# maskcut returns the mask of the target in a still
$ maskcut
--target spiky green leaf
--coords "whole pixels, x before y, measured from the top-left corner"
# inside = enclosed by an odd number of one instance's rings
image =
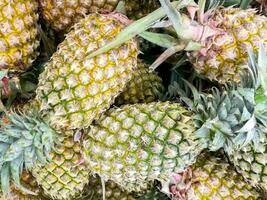
[[[167,34],[157,33],[145,31],[145,32],[139,34],[141,37],[148,41],[157,45],[165,48],[169,48],[177,45],[178,43],[177,39]]]
[[[10,174],[10,168],[8,163],[4,163],[1,168],[1,188],[3,193],[5,194],[9,193],[10,189],[9,190]]]

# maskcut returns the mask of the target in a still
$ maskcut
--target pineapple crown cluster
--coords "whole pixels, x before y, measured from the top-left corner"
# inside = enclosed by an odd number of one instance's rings
[[[244,0],[229,1],[211,0],[181,0],[177,1],[163,0],[139,0],[138,4],[130,0],[112,0],[72,1],[62,0],[14,1],[0,0],[0,36],[0,65],[2,82],[0,96],[2,100],[0,106],[3,111],[0,126],[0,179],[2,195],[8,198],[19,191],[27,200],[36,197],[54,199],[125,199],[164,199],[170,198],[180,200],[215,199],[219,196],[223,199],[258,199],[267,192],[267,25],[266,9],[264,2]],[[34,178],[35,182],[31,184],[26,180],[25,173]],[[212,152],[219,153],[219,158],[215,158]],[[222,188],[228,188],[229,194],[224,193]],[[219,187],[215,182],[222,182]]]

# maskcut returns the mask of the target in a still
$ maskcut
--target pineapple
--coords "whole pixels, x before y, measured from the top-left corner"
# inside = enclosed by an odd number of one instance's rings
[[[61,31],[65,32],[81,19],[85,17],[86,14],[103,10],[104,11],[113,11],[116,7],[119,1],[120,0],[89,0],[85,1],[75,0],[67,1],[69,0],[39,0],[41,9],[42,16],[50,25],[53,29],[57,31]]]
[[[34,0],[0,0],[0,22],[1,20],[0,31],[1,36],[0,39],[0,69],[6,69],[17,72],[26,71],[31,65],[38,55],[37,49],[39,45],[38,27],[37,23],[38,19],[37,8],[38,10],[38,3]]]
[[[43,188],[45,196],[53,199],[62,200],[75,199],[76,196],[78,196],[88,182],[89,176],[89,172],[83,162],[83,159],[81,153],[81,145],[77,142],[73,141],[73,137],[58,137],[58,142],[60,143],[56,145],[51,153],[51,159],[44,165],[38,162],[34,167],[32,171],[33,176],[35,177],[38,184]],[[66,134],[70,135],[73,133],[68,133]]]
[[[259,42],[264,42],[267,46],[267,18],[264,16],[257,15],[255,10],[250,9],[246,10],[242,10],[237,8],[220,9],[208,20],[212,23],[213,21],[217,23],[216,29],[219,29],[219,33],[212,37],[209,37],[201,43],[206,47],[199,51],[195,51],[189,54],[189,58],[197,72],[203,75],[213,81],[217,81],[220,83],[225,83],[231,81],[239,82],[241,73],[244,65],[246,65],[248,57],[247,52],[247,48],[252,48],[256,53]]]
[[[69,33],[64,41],[60,44],[59,49],[52,57],[50,61],[46,64],[44,72],[39,76],[39,82],[36,93],[36,100],[40,102],[40,111],[48,123],[53,127],[57,129],[80,129],[84,127],[88,127],[92,121],[97,119],[103,111],[105,111],[115,101],[115,97],[119,95],[124,89],[127,83],[132,77],[133,71],[137,64],[137,56],[138,52],[135,41],[130,41],[119,47],[97,57],[93,58],[88,57],[87,54],[104,45],[114,38],[124,27],[122,16],[114,14],[110,15],[91,14],[75,25],[74,30]]]
[[[257,53],[259,43],[262,42],[267,46],[267,17],[256,14],[256,10],[252,9],[242,10],[239,8],[218,8],[213,11],[208,11],[204,16],[201,12],[201,7],[198,16],[198,21],[193,20],[195,8],[189,5],[188,9],[190,15],[193,19],[190,19],[187,15],[183,14],[179,20],[181,28],[175,32],[179,37],[180,41],[176,41],[182,45],[184,41],[185,45],[184,49],[189,49],[193,46],[192,43],[187,46],[189,40],[201,44],[200,50],[194,50],[195,46],[188,54],[189,61],[193,64],[194,68],[198,73],[212,81],[216,81],[222,84],[230,82],[240,82],[240,77],[247,63],[248,56],[247,49],[251,48]],[[173,34],[174,29],[173,27],[167,29]]]
[[[73,137],[79,132],[65,131],[64,135],[59,133],[57,135],[56,144],[52,147],[51,137],[56,133],[51,133],[44,124],[41,124],[33,113],[28,113],[29,120],[33,120],[37,123],[34,127],[32,121],[26,121],[22,122],[20,116],[14,114],[8,115],[9,119],[3,117],[2,121],[7,124],[8,129],[5,129],[5,134],[1,133],[2,138],[8,137],[7,141],[1,141],[1,145],[7,146],[2,153],[3,158],[8,160],[13,159],[10,163],[6,162],[3,164],[17,173],[11,175],[12,181],[16,184],[19,190],[23,191],[26,197],[24,198],[36,198],[28,195],[36,195],[36,191],[33,191],[34,187],[29,188],[24,186],[23,182],[17,182],[16,177],[20,175],[23,181],[25,176],[18,171],[24,167],[31,172],[37,183],[42,189],[43,196],[54,199],[63,200],[78,196],[88,181],[89,173],[83,161],[81,153],[81,146],[79,142],[74,141]],[[4,194],[13,195],[13,187],[9,193],[9,188],[6,188],[9,180],[8,174],[5,180],[1,178],[1,184]],[[38,109],[38,105],[36,101],[32,101],[23,107],[23,109],[30,109],[28,110]],[[11,130],[21,133],[24,137],[16,135],[9,135]],[[14,141],[16,137],[20,137],[14,143],[10,145],[10,141]],[[40,133],[33,132],[37,129],[44,131]],[[17,127],[14,127],[14,122],[17,123]],[[29,130],[24,127],[26,125]],[[2,171],[4,170],[2,166]]]
[[[194,3],[189,1],[185,2],[173,2],[172,5],[179,7],[188,7],[190,17],[185,14],[176,14],[172,15],[168,12],[161,9],[132,24],[113,41],[113,44],[120,44],[150,28],[154,25],[158,28],[164,28],[169,35],[163,34],[162,37],[155,38],[151,41],[165,48],[167,43],[163,44],[162,40],[163,38],[174,46],[167,45],[169,49],[159,57],[157,61],[150,68],[154,69],[161,63],[169,57],[179,51],[185,50],[189,51],[188,57],[197,72],[211,80],[224,84],[228,82],[239,82],[241,74],[247,62],[248,57],[247,52],[247,48],[252,48],[256,53],[259,42],[263,42],[267,46],[267,17],[256,14],[256,11],[252,9],[242,10],[238,8],[224,8],[214,9],[214,12],[209,11],[204,15],[202,14],[204,7],[197,8]],[[114,45],[110,45],[102,48],[96,52],[91,54],[95,56],[106,51]],[[164,23],[157,23],[162,18],[167,14],[164,13],[168,13],[171,20]],[[174,20],[176,25],[170,26],[166,26]],[[127,37],[123,40],[121,39],[126,33],[132,37]],[[165,2],[163,7],[169,11],[168,6]],[[194,20],[194,16],[198,16],[198,21]],[[199,10],[198,15],[194,15],[196,10]],[[174,49],[171,52],[170,48]]]
[[[159,99],[160,96],[162,96],[164,89],[164,87],[162,83],[162,79],[154,72],[149,72],[148,65],[144,63],[140,60],[138,60],[137,70],[133,72],[133,77],[124,90],[116,99],[116,104],[119,105],[125,104],[144,103],[149,103]]]
[[[215,200],[253,200],[260,199],[259,193],[240,176],[229,163],[225,162],[225,159],[221,159],[210,155],[205,155],[194,164],[192,168],[192,172],[187,173],[185,177],[177,176],[174,182],[170,184],[170,189],[173,199],[200,200],[206,199]]]
[[[128,17],[135,20],[138,19],[139,19],[145,16],[151,12],[159,8],[160,6],[160,4],[158,0],[134,0],[136,1],[129,0],[125,0],[125,10]]]
[[[58,51],[54,53],[50,61],[46,64],[44,72],[40,75],[38,87],[36,93],[36,97],[30,105],[18,113],[15,112],[7,113],[10,123],[2,126],[0,130],[0,143],[3,147],[0,153],[0,159],[2,164],[0,169],[5,178],[1,178],[1,185],[3,193],[8,193],[10,180],[14,181],[19,187],[25,189],[20,183],[18,178],[23,168],[32,171],[38,182],[43,187],[45,194],[53,198],[59,198],[63,199],[69,196],[75,196],[84,185],[83,178],[79,176],[75,177],[79,171],[85,177],[83,170],[80,165],[72,166],[74,162],[78,162],[79,155],[77,155],[75,142],[71,143],[69,138],[77,135],[73,133],[90,126],[93,121],[100,117],[101,113],[108,109],[115,99],[123,90],[127,83],[132,77],[132,73],[137,64],[137,54],[138,52],[135,41],[131,41],[95,58],[88,57],[87,54],[99,47],[105,44],[118,34],[124,27],[122,16],[114,14],[110,15],[105,15],[93,14],[80,21],[61,44]],[[53,147],[57,140],[61,141],[61,146],[57,147],[56,152],[53,151]],[[54,180],[45,180],[47,174],[52,178],[57,178],[58,182]]]
[[[113,181],[127,191],[141,193],[148,190],[150,183],[156,180],[163,182],[167,181],[171,173],[183,171],[186,167],[194,162],[196,157],[202,150],[195,139],[194,134],[195,129],[192,118],[192,114],[184,108],[179,103],[161,102],[156,103],[127,105],[120,108],[114,108],[110,110],[88,129],[87,138],[84,142],[84,149],[83,151],[85,159],[88,165],[88,169],[94,173],[99,174],[105,181],[109,180]]]

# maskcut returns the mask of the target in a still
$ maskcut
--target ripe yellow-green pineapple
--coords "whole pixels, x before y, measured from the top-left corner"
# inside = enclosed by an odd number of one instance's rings
[[[132,77],[137,64],[137,56],[138,52],[135,41],[132,40],[120,46],[94,58],[88,57],[89,53],[106,44],[114,38],[124,27],[123,16],[114,14],[108,15],[92,14],[81,20],[67,36],[65,40],[60,45],[58,51],[54,53],[50,61],[46,64],[44,72],[40,75],[38,87],[36,93],[36,100],[40,102],[40,111],[45,119],[52,127],[57,128],[79,129],[89,126],[93,120],[97,120],[101,113],[108,109],[115,99],[124,89],[128,82]]]
[[[88,165],[88,169],[95,173],[99,174],[105,181],[109,180],[113,181],[126,190],[130,192],[143,192],[149,190],[149,184],[155,180],[162,182],[166,182],[173,172],[181,172],[189,165],[194,163],[196,156],[201,152],[202,148],[198,146],[194,133],[195,129],[191,113],[177,103],[163,102],[157,103],[141,104],[127,105],[120,108],[114,108],[110,110],[91,126],[87,134],[88,138],[84,141],[84,149],[85,159]]]
[[[127,16],[132,19],[136,19],[135,20],[143,17],[147,15],[160,7],[160,4],[158,0],[134,0],[136,1],[129,0],[125,0],[125,8]]]
[[[213,200],[257,200],[261,198],[257,190],[250,185],[251,184],[246,183],[242,176],[235,171],[234,167],[229,164],[230,163],[225,162],[226,158],[222,159],[209,155],[205,155],[197,161],[189,171],[183,178],[178,175],[173,179],[173,183],[170,184],[170,189],[173,199],[200,200],[208,199]]]
[[[19,177],[23,168],[32,171],[38,182],[44,190],[45,194],[53,198],[63,199],[69,197],[73,197],[83,189],[83,185],[87,182],[85,172],[89,173],[89,171],[84,169],[78,162],[82,160],[78,153],[80,149],[76,141],[80,130],[91,125],[92,121],[97,119],[113,103],[115,99],[123,90],[127,83],[132,77],[132,73],[137,64],[137,50],[135,41],[133,40],[115,48],[108,52],[94,58],[89,57],[88,54],[98,48],[104,45],[114,37],[124,28],[124,18],[115,14],[109,15],[92,14],[80,21],[61,44],[57,52],[53,54],[52,58],[45,66],[44,72],[40,75],[38,87],[36,93],[36,97],[31,105],[18,112],[11,112],[6,114],[11,124],[1,126],[0,135],[0,143],[3,147],[0,152],[1,166],[1,174],[5,174],[1,180],[1,185],[3,193],[8,193],[9,189],[9,183],[12,181],[21,188],[23,188],[19,181]],[[47,181],[46,176],[52,177]]]
[[[59,143],[60,144],[56,144],[53,150],[50,154],[51,158],[45,165],[38,163],[35,165],[32,171],[33,176],[35,177],[38,184],[43,188],[45,196],[53,199],[64,200],[73,199],[81,193],[84,187],[88,182],[89,176],[89,172],[84,163],[81,153],[81,143],[73,141],[73,137],[58,137]],[[73,133],[64,133],[70,135]]]
[[[119,1],[120,0],[81,0],[83,1],[77,0],[39,0],[41,9],[42,16],[51,26],[54,30],[59,31],[68,31],[73,25],[86,16],[86,14],[92,13],[103,10],[104,11],[113,11],[116,7]]]
[[[162,79],[154,72],[149,72],[148,65],[139,60],[137,65],[137,69],[133,72],[133,76],[122,93],[116,98],[116,104],[119,105],[125,104],[142,103],[149,103],[158,100],[162,95],[164,91],[164,87],[162,83]]]
[[[1,21],[0,30],[0,69],[7,69],[11,71],[19,71],[17,72],[25,71],[29,68],[38,55],[37,49],[39,45],[39,39],[37,27],[38,16],[37,11],[38,7],[38,3],[34,0],[0,0],[0,23]]]
[[[189,57],[197,72],[207,77],[208,79],[224,83],[231,81],[240,82],[240,74],[247,63],[248,56],[247,51],[248,48],[252,48],[256,53],[259,42],[263,42],[267,46],[267,19],[265,16],[257,15],[255,10],[250,9],[246,10],[242,10],[237,8],[225,8],[223,9],[218,9],[205,23],[210,24],[214,21],[216,26],[210,26],[218,31],[216,35],[211,37],[207,37],[202,43],[205,47],[199,51],[192,52]]]

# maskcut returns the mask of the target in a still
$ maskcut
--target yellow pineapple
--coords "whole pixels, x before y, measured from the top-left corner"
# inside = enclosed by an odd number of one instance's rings
[[[233,167],[228,163],[223,160],[227,158],[221,159],[207,154],[199,159],[196,164],[193,165],[192,169],[188,169],[188,172],[182,175],[176,175],[172,181],[170,185],[170,189],[173,199],[198,200],[205,200],[203,199],[212,200],[257,200],[261,198],[258,191],[249,184],[245,182],[241,175],[237,174]]]
[[[173,172],[180,172],[195,161],[197,155],[201,152],[202,148],[195,139],[195,135],[193,134],[195,130],[191,113],[177,103],[163,102],[152,102],[154,103],[126,105],[119,108],[115,108],[111,109],[97,121],[92,125],[86,134],[87,138],[84,142],[84,149],[83,151],[85,159],[88,164],[88,169],[94,173],[98,174],[106,181],[110,180],[116,183],[128,192],[132,192],[143,193],[149,189],[151,182],[158,179],[161,183],[167,181]]]
[[[237,8],[229,8],[227,9],[220,9],[208,20],[217,22],[216,28],[220,30],[220,33],[203,41],[204,49],[191,53],[189,57],[197,72],[205,76],[211,80],[215,80],[221,83],[231,81],[240,82],[240,72],[242,72],[244,65],[246,65],[248,58],[247,49],[251,48],[256,52],[259,42],[263,42],[267,46],[267,18],[264,16],[257,15],[255,10],[250,9],[246,10],[241,10]]]
[[[86,14],[99,11],[101,10],[106,11],[113,11],[116,7],[119,1],[120,0],[89,0],[85,1],[75,0],[68,1],[70,0],[39,0],[41,9],[42,16],[51,26],[54,30],[59,31],[68,31],[70,27],[77,23],[80,19],[84,18]]]
[[[136,46],[136,42],[132,40],[106,53],[94,58],[87,57],[89,53],[111,41],[124,28],[125,24],[123,23],[124,17],[113,14],[109,15],[91,14],[79,22],[60,45],[58,50],[52,57],[50,61],[46,64],[44,72],[40,75],[38,87],[36,93],[36,100],[40,102],[40,112],[50,125],[55,128],[68,128],[73,129],[87,127],[95,120],[99,117],[101,113],[108,109],[115,99],[124,89],[129,81],[132,77],[137,64],[137,57],[138,51]]]
[[[37,8],[38,10],[38,3],[34,0],[0,0],[0,36],[0,69],[7,69],[11,71],[26,71],[31,65],[38,55],[37,49],[39,45],[38,27],[37,23],[38,19]]]
[[[88,180],[87,174],[90,172],[84,168],[80,154],[81,149],[77,140],[77,136],[78,130],[89,127],[93,121],[100,117],[103,112],[113,104],[115,99],[123,90],[131,78],[137,64],[137,56],[138,52],[136,42],[132,40],[96,58],[92,58],[88,56],[89,53],[111,41],[125,26],[125,18],[121,15],[111,14],[92,14],[81,20],[67,36],[65,40],[59,45],[58,51],[54,53],[50,61],[46,63],[44,71],[40,76],[35,98],[30,105],[24,107],[21,112],[14,112],[7,113],[10,123],[3,126],[0,131],[0,143],[3,147],[0,156],[3,162],[1,169],[1,173],[6,173],[1,180],[1,185],[3,193],[8,193],[9,189],[9,184],[12,180],[21,190],[23,188],[18,179],[22,169],[31,170],[39,185],[44,189],[44,194],[52,198],[63,199],[71,197],[75,198],[82,189]]]

